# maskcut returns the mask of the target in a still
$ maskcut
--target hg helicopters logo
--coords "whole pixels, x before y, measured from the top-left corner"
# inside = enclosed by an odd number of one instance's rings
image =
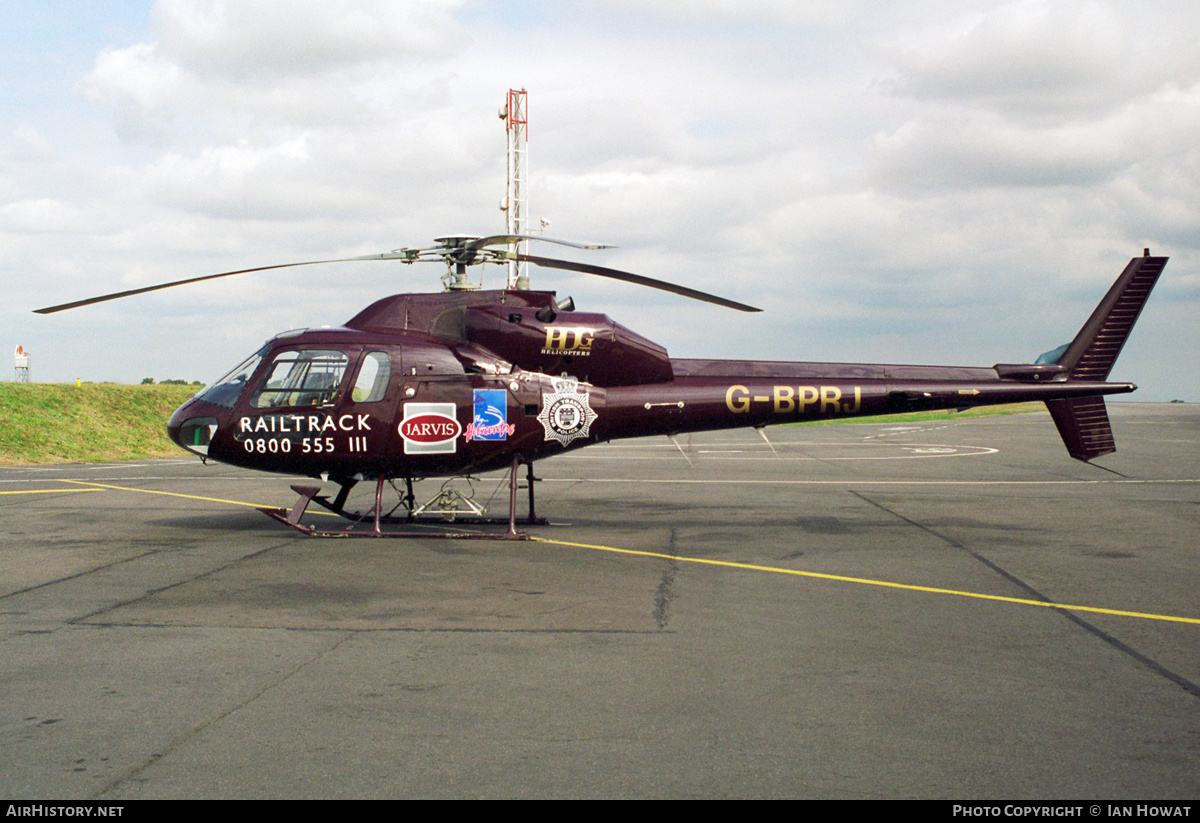
[[[593,330],[585,327],[547,327],[545,344],[541,351],[543,355],[569,354],[575,356],[590,356],[595,334]]]
[[[545,440],[556,440],[565,446],[575,439],[588,436],[590,425],[599,417],[590,407],[588,393],[578,393],[576,379],[565,377],[551,381],[555,392],[543,394],[543,407],[537,418],[542,423],[545,433]]]

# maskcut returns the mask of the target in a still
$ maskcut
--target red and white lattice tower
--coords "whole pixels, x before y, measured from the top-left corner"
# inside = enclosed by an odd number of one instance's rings
[[[505,106],[501,109],[500,116],[506,122],[507,142],[507,186],[506,195],[501,205],[506,215],[506,235],[527,235],[527,210],[526,181],[528,157],[528,112],[527,93],[525,89],[517,90],[509,89]],[[528,289],[527,263],[512,260],[508,262],[508,289]],[[523,251],[524,243],[517,242],[510,246],[511,251],[519,254]]]
[[[22,382],[26,383],[30,382],[29,371],[30,354],[20,345],[16,345],[14,353],[15,371],[15,381],[20,383]]]

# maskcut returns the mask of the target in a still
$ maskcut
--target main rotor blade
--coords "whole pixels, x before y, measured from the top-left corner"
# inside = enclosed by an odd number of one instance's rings
[[[208,275],[185,279],[103,295],[91,298],[34,310],[37,314],[49,314],[93,304],[188,284],[246,273],[320,264],[372,260],[381,260],[404,259],[405,255],[401,251],[382,254],[274,265],[251,268]]]
[[[698,300],[745,312],[760,312],[760,309],[683,286],[639,275],[605,267],[541,257],[518,254],[515,259],[529,262],[539,266],[581,272],[632,283],[657,289]]]
[[[562,245],[574,248],[591,250],[615,248],[615,246],[597,243],[583,243],[549,238],[538,235],[496,235],[475,239],[464,245],[466,249],[475,250],[491,245],[509,245],[523,241],[538,241]]]

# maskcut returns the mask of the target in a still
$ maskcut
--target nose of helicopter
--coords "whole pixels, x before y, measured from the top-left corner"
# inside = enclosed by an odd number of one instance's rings
[[[193,398],[176,410],[168,422],[167,429],[169,438],[182,448],[203,457],[207,457],[209,445],[219,425],[219,420],[212,414],[212,407]]]

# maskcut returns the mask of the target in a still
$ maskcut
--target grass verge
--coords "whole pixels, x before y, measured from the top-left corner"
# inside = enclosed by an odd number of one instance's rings
[[[92,384],[85,385],[0,383],[0,465],[23,465],[69,462],[100,462],[177,456],[183,453],[167,438],[166,423],[173,411],[198,390],[197,386]]]

